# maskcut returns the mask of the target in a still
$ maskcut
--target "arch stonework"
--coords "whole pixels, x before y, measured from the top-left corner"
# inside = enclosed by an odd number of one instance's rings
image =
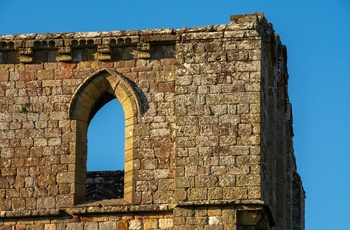
[[[124,195],[123,200],[130,203],[134,203],[133,196],[134,187],[133,170],[133,157],[135,149],[134,142],[134,132],[135,126],[141,113],[140,101],[137,95],[136,91],[130,83],[128,79],[121,74],[113,70],[103,69],[92,74],[86,78],[73,95],[69,108],[69,116],[72,120],[73,126],[76,133],[76,143],[72,153],[75,157],[75,204],[85,200],[86,187],[85,183],[86,179],[87,137],[87,133],[88,125],[92,118],[91,114],[98,111],[93,111],[97,104],[101,99],[107,93],[117,99],[120,103],[123,109],[125,117],[125,147],[124,178]],[[103,103],[96,108],[102,108]]]

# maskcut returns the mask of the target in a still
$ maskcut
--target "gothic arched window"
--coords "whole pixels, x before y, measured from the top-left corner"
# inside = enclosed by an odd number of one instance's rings
[[[133,85],[123,75],[111,70],[101,70],[87,78],[85,80],[76,91],[72,99],[69,110],[70,116],[72,120],[72,129],[75,139],[73,139],[71,153],[73,156],[74,168],[74,179],[73,183],[74,201],[75,204],[80,203],[90,198],[86,196],[89,192],[86,187],[87,174],[88,140],[88,130],[89,124],[100,109],[110,101],[114,99],[119,101],[124,112],[125,128],[117,132],[125,132],[124,143],[124,171],[123,175],[124,179],[124,183],[122,197],[125,202],[132,203],[136,203],[134,192],[135,192],[134,183],[134,159],[136,148],[133,135],[138,118],[141,113],[139,99]],[[100,194],[104,198],[119,198],[111,196],[109,194]]]
[[[104,105],[95,115],[90,122],[88,128],[88,142],[87,171],[107,171],[124,170],[124,158],[125,130],[125,118],[122,106],[117,99],[113,99]]]
[[[123,198],[124,188],[124,160],[125,124],[125,119],[123,109],[117,99],[113,99],[99,109],[90,122],[88,128],[87,168],[86,185],[86,200],[97,200],[119,198]]]

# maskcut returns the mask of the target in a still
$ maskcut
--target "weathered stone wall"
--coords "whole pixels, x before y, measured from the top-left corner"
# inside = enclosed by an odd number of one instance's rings
[[[288,100],[286,58],[285,49],[262,14],[231,16],[231,24],[174,30],[170,29],[92,33],[37,34],[0,36],[0,145],[1,149],[0,168],[0,229],[64,229],[291,229],[304,229],[303,191],[300,179],[296,172],[292,143],[291,106]],[[116,97],[123,107],[125,116],[125,143],[124,188],[123,198],[88,201],[86,197],[87,130],[90,121],[101,106]]]
[[[260,32],[262,38],[261,49],[262,53],[261,60],[262,65],[261,74],[261,141],[260,145],[262,168],[262,197],[265,202],[270,205],[273,215],[282,217],[276,220],[276,229],[303,229],[301,215],[293,212],[295,211],[299,212],[304,206],[304,198],[300,198],[300,190],[304,194],[299,177],[296,172],[296,166],[293,147],[292,107],[289,101],[288,92],[288,80],[286,47],[282,45],[278,35],[274,34],[273,29],[265,25],[265,30]],[[296,194],[299,196],[296,200],[292,197]],[[297,224],[292,222],[300,219]],[[298,186],[294,187],[296,183]]]

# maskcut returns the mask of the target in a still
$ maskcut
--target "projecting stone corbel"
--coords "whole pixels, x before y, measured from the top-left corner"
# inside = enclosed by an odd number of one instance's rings
[[[100,61],[110,61],[111,59],[111,50],[109,44],[105,45],[99,45],[97,48],[97,59]]]
[[[137,50],[132,51],[131,54],[135,56],[133,57],[136,59],[146,59],[150,58],[150,44],[148,43],[139,42],[137,45]]]
[[[59,61],[68,61],[66,62],[72,61],[72,50],[70,46],[67,46],[63,47],[58,47],[58,52],[59,56],[57,56],[56,60]]]
[[[32,48],[20,48],[19,51],[20,56],[19,57],[19,61],[23,63],[29,63],[33,61],[33,60],[32,56],[33,52]]]

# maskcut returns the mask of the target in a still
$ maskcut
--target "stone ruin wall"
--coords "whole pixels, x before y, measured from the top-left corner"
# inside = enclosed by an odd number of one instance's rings
[[[35,34],[0,36],[0,229],[205,229],[304,229],[304,194],[300,178],[296,171],[292,142],[291,106],[288,99],[287,83],[286,50],[262,14],[231,16],[230,24],[192,28],[86,33]],[[86,185],[87,131],[89,122],[97,111],[107,102],[116,97],[123,106],[126,121],[125,136],[124,198],[86,201]]]

